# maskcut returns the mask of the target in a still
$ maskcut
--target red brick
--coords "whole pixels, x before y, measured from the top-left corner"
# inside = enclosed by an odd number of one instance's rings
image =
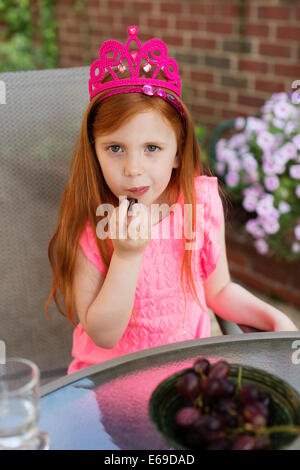
[[[154,28],[159,28],[163,29],[168,28],[168,19],[166,18],[154,18],[148,17],[147,19],[147,23],[149,27]]]
[[[212,50],[216,48],[216,43],[215,39],[199,38],[192,38],[191,47],[193,48],[210,49]]]
[[[257,108],[259,108],[264,104],[265,100],[261,98],[253,97],[255,96],[243,95],[238,95],[238,104],[252,107]]]
[[[190,6],[189,10],[192,15],[210,16],[214,16],[216,13],[216,5],[212,4],[204,4],[192,3]]]
[[[199,31],[200,29],[200,22],[196,20],[183,20],[180,19],[176,20],[176,29],[180,30],[195,31]]]
[[[232,23],[216,22],[209,22],[209,20],[206,24],[206,31],[209,32],[217,34],[232,34],[233,32],[233,25]]]
[[[126,6],[125,2],[122,0],[110,0],[109,5],[110,9],[113,10],[124,10]]]
[[[239,62],[238,66],[240,71],[245,71],[259,73],[267,73],[268,69],[268,65],[267,63],[249,59],[240,59]]]
[[[262,292],[267,293],[272,293],[271,289],[272,283],[271,285],[267,284],[263,276],[255,276],[252,271],[247,270],[243,270],[233,265],[234,266],[230,266],[230,272],[232,277],[238,281],[240,281],[244,283],[248,286],[252,287]]]
[[[214,75],[211,73],[207,72],[203,72],[196,70],[192,70],[190,75],[192,81],[201,82],[213,83],[214,81]]]
[[[246,257],[242,255],[236,254],[235,252],[231,251],[227,251],[227,256],[228,260],[231,265],[235,265],[244,268],[248,265],[248,261]]]
[[[230,100],[230,94],[227,92],[221,92],[213,90],[207,90],[205,94],[206,98],[213,100],[227,102]]]
[[[248,113],[244,113],[236,109],[231,110],[226,107],[225,109],[222,109],[221,114],[222,118],[227,120],[228,119],[232,119],[238,117],[247,117],[248,115]]]
[[[245,29],[245,36],[264,37],[268,37],[269,35],[269,27],[267,24],[263,24],[247,23]]]
[[[275,74],[281,76],[290,77],[294,79],[298,79],[300,75],[300,66],[298,65],[292,65],[281,63],[276,63],[274,67]]]
[[[183,46],[183,38],[180,36],[167,34],[163,34],[159,37],[169,46]]]
[[[258,7],[258,18],[274,19],[279,20],[288,20],[290,17],[291,10],[289,6],[260,6],[262,7]]]
[[[259,91],[265,91],[270,93],[274,93],[281,92],[285,90],[285,86],[284,82],[278,82],[271,80],[268,81],[264,80],[256,80],[255,83],[255,89]]]
[[[300,37],[300,27],[296,26],[292,26],[291,25],[287,26],[278,26],[276,30],[276,39],[292,40],[299,41]]]
[[[224,4],[220,5],[219,6],[219,12],[222,17],[237,17],[239,14],[239,5],[237,4],[234,5],[230,4],[226,4],[224,1]]]
[[[191,106],[190,106],[193,112],[198,113],[202,115],[207,115],[211,116],[214,115],[214,109],[210,106],[199,105],[195,104],[191,104]]]
[[[183,5],[180,3],[178,3],[166,1],[165,3],[161,2],[160,9],[162,13],[172,13],[181,14]]]
[[[281,270],[279,265],[276,266],[276,262],[272,262],[272,259],[268,260],[268,262],[263,262],[265,261],[264,257],[263,257],[258,254],[251,258],[251,266],[253,271],[267,278],[267,280],[274,280],[283,284],[287,281],[287,276],[285,271]]]
[[[152,2],[146,2],[137,1],[133,2],[133,7],[134,11],[141,12],[145,12],[149,13],[152,11],[153,7],[153,6]]]
[[[264,43],[259,45],[259,53],[263,55],[273,56],[278,57],[290,57],[291,53],[291,48],[288,46],[283,46],[276,44],[268,44]]]

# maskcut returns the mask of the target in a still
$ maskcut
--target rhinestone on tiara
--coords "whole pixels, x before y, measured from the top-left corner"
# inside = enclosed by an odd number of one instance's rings
[[[90,68],[90,73],[89,88],[90,100],[97,94],[105,90],[130,85],[136,86],[161,87],[177,94],[181,98],[181,80],[176,61],[168,55],[167,45],[162,40],[156,39],[152,39],[148,41],[143,45],[137,36],[139,31],[137,26],[130,26],[127,30],[129,37],[125,46],[121,42],[113,40],[104,41],[99,50],[99,58],[93,62]],[[127,68],[123,60],[127,61],[130,74],[130,78],[123,79],[118,77],[115,71],[115,67],[123,74]],[[106,83],[102,83],[106,70],[111,74],[112,80]],[[164,73],[167,80],[158,80],[156,77],[161,69]],[[149,78],[140,76],[140,69],[142,69],[149,74]],[[130,46],[132,42],[136,42],[135,50],[130,51]]]

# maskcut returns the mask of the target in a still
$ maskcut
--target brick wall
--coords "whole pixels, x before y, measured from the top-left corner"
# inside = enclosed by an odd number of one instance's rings
[[[186,91],[185,101],[189,105],[196,123],[204,124],[212,130],[220,121],[240,115],[247,115],[257,113],[261,105],[273,92],[290,91],[292,81],[300,78],[300,0],[250,0],[242,2],[238,0],[174,0],[85,0],[84,12],[75,12],[76,0],[68,0],[57,4],[57,15],[59,22],[60,67],[66,67],[89,64],[96,59],[101,42],[112,37],[122,41],[126,41],[128,25],[135,24],[140,27],[140,36],[143,42],[155,36],[161,38],[167,43],[170,53],[178,62]],[[247,4],[243,14],[241,10],[241,4]]]
[[[211,131],[223,120],[242,115],[246,116],[258,113],[261,106],[272,92],[290,91],[292,82],[300,78],[300,0],[249,0],[244,2],[237,0],[85,0],[84,12],[75,12],[75,0],[69,0],[57,3],[57,15],[59,22],[60,67],[89,65],[96,59],[101,42],[110,38],[114,38],[123,42],[127,39],[127,26],[138,25],[142,42],[157,36],[167,43],[170,55],[177,59],[185,90],[185,101],[190,108],[196,124],[206,125]],[[243,235],[239,226],[229,221],[227,228],[227,250],[231,274],[237,280],[264,292],[271,293],[300,307],[299,263],[283,263],[258,255],[248,235]],[[244,12],[240,9],[242,4],[246,5]]]

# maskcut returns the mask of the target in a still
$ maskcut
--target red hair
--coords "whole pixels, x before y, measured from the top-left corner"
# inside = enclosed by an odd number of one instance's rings
[[[47,314],[52,296],[60,313],[67,318],[76,326],[73,284],[74,272],[78,243],[88,219],[92,225],[101,259],[107,271],[113,252],[112,240],[108,238],[104,240],[98,238],[96,234],[96,227],[99,221],[96,217],[96,209],[100,204],[109,203],[116,207],[119,202],[115,195],[111,192],[104,179],[96,154],[89,141],[88,130],[90,112],[101,95],[97,94],[90,102],[85,112],[78,141],[74,151],[70,176],[62,197],[58,225],[48,247],[48,255],[53,274],[52,288],[45,309]],[[190,113],[182,101],[186,122],[184,127],[181,117],[174,107],[159,97],[133,93],[110,96],[97,105],[91,129],[92,137],[112,132],[137,114],[150,110],[156,110],[171,124],[176,134],[178,154],[180,158],[179,168],[174,168],[169,184],[165,191],[167,203],[170,207],[177,202],[181,189],[184,199],[184,204],[192,204],[192,231],[195,231],[196,200],[194,182],[194,178],[204,173],[201,163],[201,153]],[[186,305],[186,293],[183,286],[183,276],[185,271],[186,279],[193,296],[200,306],[191,270],[191,250],[185,250],[181,268],[181,283]],[[58,295],[62,295],[63,307],[59,303]],[[162,73],[159,79],[164,79]],[[184,237],[183,243],[187,242]]]

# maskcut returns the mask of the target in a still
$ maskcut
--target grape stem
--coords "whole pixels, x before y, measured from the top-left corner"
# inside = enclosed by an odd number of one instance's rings
[[[242,427],[237,428],[233,430],[234,429],[226,429],[226,433],[234,435],[238,434],[242,434],[246,432],[252,432],[257,435],[262,434],[270,434],[275,433],[288,432],[296,434],[300,434],[300,426],[288,425],[277,425],[269,427],[255,427],[250,423],[244,423],[246,424]]]
[[[235,393],[235,397],[233,398],[237,398],[240,391],[242,387],[242,368],[240,365],[238,368],[238,376],[236,389]]]

